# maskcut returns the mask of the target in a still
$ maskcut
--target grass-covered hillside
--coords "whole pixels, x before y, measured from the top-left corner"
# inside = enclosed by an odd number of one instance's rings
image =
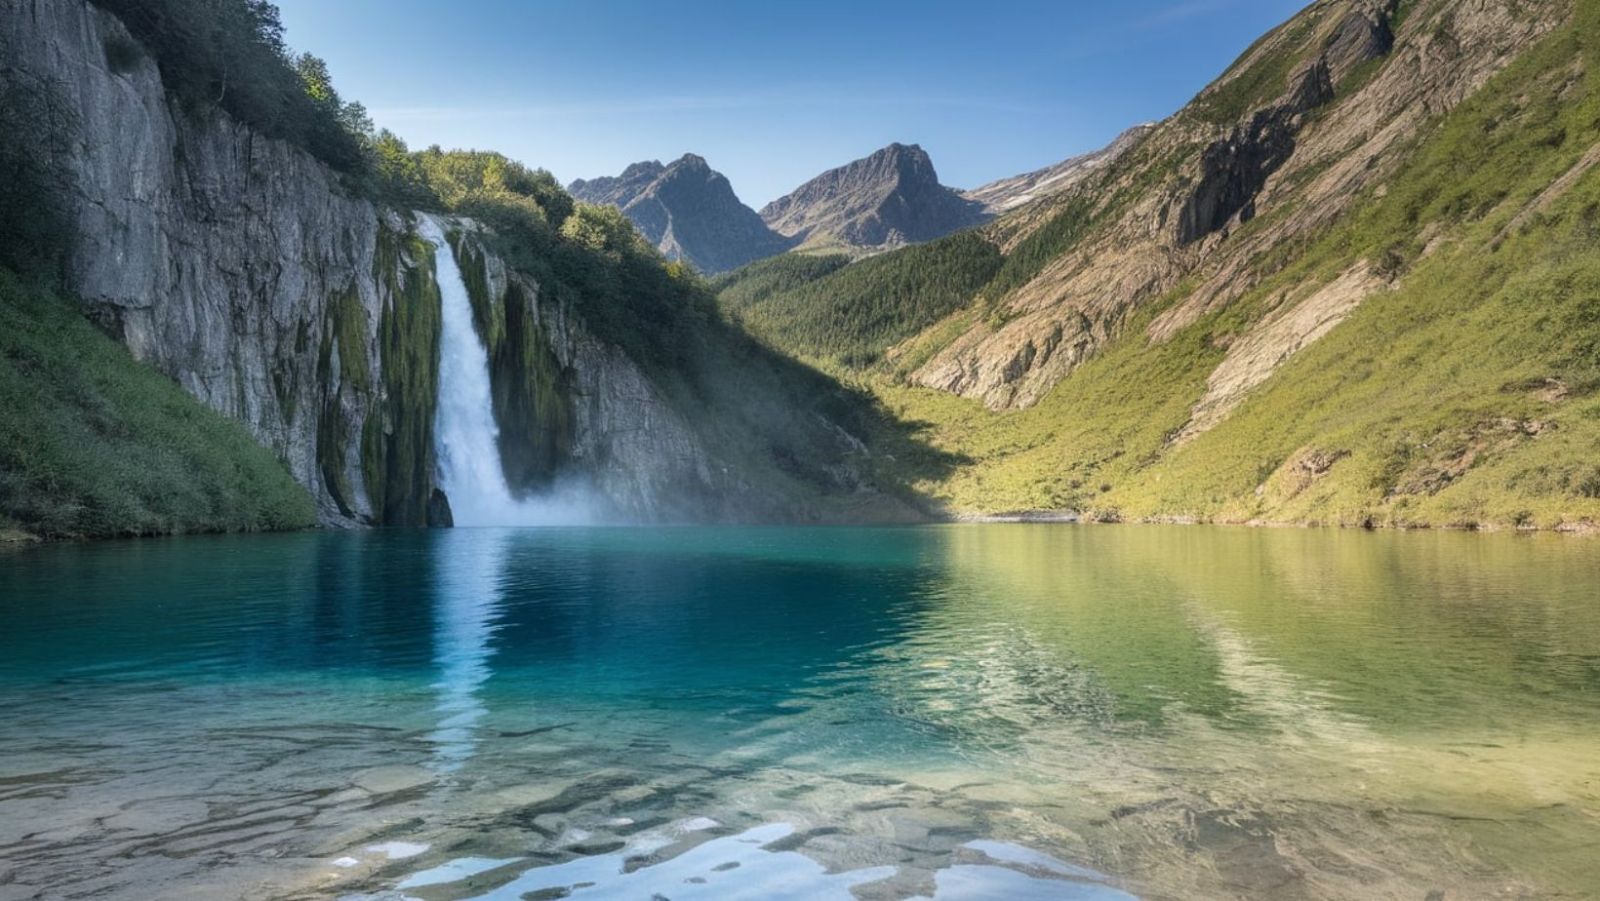
[[[71,301],[0,269],[0,506],[0,532],[53,537],[101,537],[205,531],[246,531],[310,527],[315,521],[311,499],[270,452],[256,444],[243,428],[203,406],[168,378],[132,358],[125,348],[94,328]]]
[[[919,484],[958,514],[1065,508],[1108,519],[1176,519],[1479,527],[1581,527],[1600,522],[1600,3],[1581,2],[1560,13],[1558,22],[1446,113],[1419,121],[1412,136],[1364,163],[1382,175],[1361,185],[1358,151],[1383,123],[1345,135],[1361,104],[1390,88],[1382,70],[1419,48],[1435,53],[1474,24],[1439,4],[1391,5],[1397,49],[1346,74],[1332,101],[1304,117],[1295,159],[1261,192],[1261,208],[1209,236],[1161,250],[1171,286],[1099,308],[1128,273],[1158,270],[1097,241],[1136,244],[1122,214],[1179,195],[1205,178],[1179,140],[1146,146],[1085,192],[1037,206],[988,231],[1009,251],[1006,260],[948,316],[864,366],[836,356],[828,362],[842,375],[870,387],[902,421],[920,423],[936,449],[965,461],[948,476]],[[1295,59],[1273,59],[1254,48],[1226,81],[1162,127],[1200,135],[1266,101],[1334,26],[1302,17],[1274,35]],[[1051,377],[1028,403],[1003,401],[1014,395],[924,387],[940,360],[1021,379]],[[769,321],[752,323],[768,339],[811,358],[830,342]],[[1307,187],[1345,176],[1361,187],[1335,207],[1309,209]],[[1013,323],[1082,349],[1072,358],[1025,333],[1007,345]],[[847,269],[764,303],[775,310],[851,271]],[[1072,295],[1085,275],[1103,274],[1104,289],[1084,302]],[[936,294],[895,302],[905,310],[946,302]],[[831,312],[810,323],[822,335],[842,316]],[[724,284],[725,304],[737,295],[737,273]],[[1327,15],[1341,4],[1322,4],[1305,15]],[[893,269],[895,253],[870,262]]]

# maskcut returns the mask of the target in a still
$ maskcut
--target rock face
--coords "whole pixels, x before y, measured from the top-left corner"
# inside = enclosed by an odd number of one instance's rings
[[[1396,42],[1391,22],[1399,5],[1399,0],[1384,0],[1379,3],[1360,5],[1347,11],[1328,38],[1323,56],[1335,82],[1341,81],[1363,62],[1388,55]]]
[[[1177,443],[1188,441],[1208,430],[1226,418],[1245,398],[1249,392],[1264,382],[1283,361],[1328,333],[1368,298],[1388,286],[1363,263],[1298,302],[1285,303],[1285,307],[1264,318],[1231,344],[1224,359],[1209,375],[1205,393],[1193,408],[1189,421],[1172,440]]]
[[[49,161],[75,241],[67,256],[65,279],[98,323],[204,403],[243,424],[312,494],[325,525],[448,523],[448,501],[435,490],[432,427],[437,394],[440,313],[432,246],[417,237],[411,214],[382,210],[344,190],[336,176],[299,148],[262,137],[219,113],[190,113],[169,99],[150,57],[108,66],[106,47],[133,41],[117,18],[82,0],[10,0],[0,11],[0,78],[10,88],[41,93],[62,113],[47,124],[72,151]],[[737,462],[719,457],[718,444],[690,425],[659,386],[623,352],[598,340],[529,278],[514,275],[475,238],[476,225],[455,220],[457,262],[484,272],[488,298],[508,339],[490,342],[535,364],[540,377],[496,384],[496,413],[533,408],[535,427],[502,427],[529,445],[520,482],[555,468],[595,486],[616,510],[641,519],[807,516],[806,501],[759,492]]]
[[[1143,124],[1130,128],[1101,150],[1075,157],[1035,171],[1004,179],[964,192],[963,197],[981,204],[989,214],[997,216],[1070,188],[1114,162],[1137,145],[1156,127],[1152,124]]]
[[[865,158],[820,175],[762,209],[759,216],[775,231],[808,246],[838,246],[875,250],[928,241],[990,219],[984,205],[940,184],[931,159],[920,146],[894,143]]]
[[[7,67],[3,77],[51,96],[52,104],[71,111],[51,124],[67,131],[72,153],[54,161],[75,240],[68,259],[67,285],[81,296],[92,317],[124,342],[136,357],[156,365],[207,405],[247,425],[257,440],[274,450],[312,493],[324,522],[346,524],[386,518],[364,488],[340,497],[339,482],[360,485],[360,435],[336,435],[323,429],[330,410],[355,423],[381,416],[382,396],[377,326],[403,302],[401,285],[409,279],[422,296],[431,268],[399,239],[405,225],[341,191],[328,171],[308,156],[282,143],[260,139],[223,116],[192,120],[169,107],[156,64],[145,56],[112,72],[104,49],[111,38],[131,40],[115,17],[78,0],[19,0],[0,14],[0,49]],[[396,521],[421,521],[427,485],[392,511]],[[336,453],[329,445],[342,438],[349,445]]]
[[[689,154],[667,166],[655,161],[630,165],[620,177],[575,181],[568,189],[580,201],[618,206],[648,240],[670,259],[687,262],[706,275],[719,274],[788,250],[794,242],[768,229],[757,213],[739,201],[728,180],[697,155]]]
[[[911,377],[922,385],[981,400],[992,409],[1032,405],[1122,331],[1139,310],[1174,291],[1171,304],[1148,321],[1148,338],[1158,342],[1248,293],[1283,265],[1281,251],[1318,233],[1398,172],[1428,121],[1449,112],[1572,12],[1567,0],[1455,2],[1451,0],[1416,0],[1398,22],[1396,0],[1332,0],[1312,4],[1257,44],[1185,109],[1150,129],[1133,150],[1054,195],[1018,207],[989,227],[1002,248],[1014,247],[1061,216],[1078,216],[1086,225],[1029,280],[995,301],[993,311],[933,354]]]
[[[1226,226],[1236,216],[1241,224],[1254,217],[1254,200],[1271,174],[1285,163],[1295,151],[1295,136],[1305,114],[1334,99],[1328,63],[1320,58],[1294,77],[1295,86],[1280,103],[1254,113],[1248,121],[1234,128],[1230,135],[1207,146],[1201,156],[1199,180],[1178,215],[1177,242],[1189,244]]]

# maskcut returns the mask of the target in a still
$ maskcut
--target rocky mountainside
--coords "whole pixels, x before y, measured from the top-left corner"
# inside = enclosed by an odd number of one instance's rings
[[[757,213],[739,201],[726,177],[712,169],[703,158],[691,153],[667,166],[655,161],[632,164],[620,176],[574,181],[567,190],[578,200],[619,207],[651,244],[655,245],[668,259],[685,261],[706,275],[719,274],[788,250],[795,242],[770,230]]]
[[[810,247],[838,247],[877,250],[928,241],[989,219],[984,205],[940,184],[930,156],[919,146],[894,143],[865,158],[824,173],[763,208],[759,215],[774,231]]]
[[[997,301],[1004,322],[974,327],[917,371],[917,382],[1003,407],[1030,405],[1113,337],[1137,311],[1187,280],[1197,284],[1147,328],[1156,341],[1243,296],[1271,271],[1257,262],[1328,226],[1396,171],[1407,159],[1422,128],[1461,102],[1571,11],[1569,3],[1487,3],[1469,13],[1444,0],[1414,0],[1399,23],[1400,0],[1318,2],[1267,36],[1185,109],[1153,129],[1132,158],[1084,184],[1078,193],[1093,224],[1029,280]],[[1041,224],[1048,213],[1034,209],[1023,216]],[[1387,280],[1371,278],[1368,294]]]
[[[1130,128],[1101,150],[1071,158],[1047,167],[990,183],[962,193],[964,197],[981,204],[988,213],[996,216],[1069,189],[1114,162],[1141,142],[1155,127],[1152,123]]]
[[[160,68],[114,15],[83,0],[17,0],[0,10],[0,93],[26,94],[57,113],[33,123],[26,140],[64,151],[46,156],[49,189],[71,236],[64,249],[64,287],[103,330],[210,408],[243,425],[309,492],[324,525],[420,524],[428,519],[434,488],[433,414],[437,398],[440,306],[433,247],[418,236],[412,213],[375,206],[300,147],[262,136],[216,109],[196,109],[169,96]],[[541,282],[537,247],[518,250],[526,268],[515,268],[499,257],[483,226],[451,219],[453,253],[465,274],[491,364],[502,441],[520,436],[545,459],[534,476],[574,478],[594,487],[618,514],[639,519],[805,519],[828,515],[830,501],[875,493],[860,466],[864,448],[845,428],[855,407],[840,399],[834,420],[802,397],[835,403],[826,387],[698,311],[660,311],[650,341],[671,346],[645,360],[605,338],[574,312],[573,300]],[[508,470],[514,488],[536,484]]]
[[[744,302],[747,324],[776,343],[803,335],[798,354],[842,344],[831,323],[852,321],[852,311],[830,308],[803,322],[806,295],[857,297],[862,305],[888,301],[918,333],[840,356],[900,415],[928,423],[935,445],[972,461],[947,480],[923,486],[959,513],[1058,508],[1108,518],[1584,528],[1600,521],[1600,306],[1600,16],[1600,7],[1572,0],[1319,0],[1261,39],[1182,111],[1150,128],[1134,147],[1049,195],[1024,202],[979,231],[1003,258],[1000,262],[943,241],[915,249],[933,259],[966,253],[973,263],[921,288],[907,274],[925,271],[904,250],[780,284],[750,304],[748,286],[723,285],[730,308]]]

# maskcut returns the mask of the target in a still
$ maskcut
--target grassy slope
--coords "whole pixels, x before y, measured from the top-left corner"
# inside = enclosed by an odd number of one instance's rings
[[[93,328],[71,304],[0,269],[0,433],[0,527],[49,536],[106,536],[298,528],[314,524],[313,503],[270,452],[256,444],[243,428],[202,406],[169,379],[131,358],[125,349]]]
[[[1165,306],[1182,298],[1182,289],[1144,311],[1114,343],[1031,409],[993,413],[970,401],[901,384],[881,373],[864,376],[892,412],[924,427],[936,448],[967,463],[919,487],[963,513],[1063,507],[1114,517],[1438,525],[1557,525],[1600,520],[1600,171],[1591,171],[1555,203],[1496,241],[1517,215],[1600,139],[1600,10],[1583,3],[1577,16],[1425,135],[1402,172],[1280,271],[1230,308],[1211,314],[1162,345],[1150,345],[1142,327]],[[1325,283],[1360,259],[1383,260],[1408,270],[1399,290],[1372,298],[1332,333],[1288,362],[1222,424],[1187,445],[1169,445],[1223,354],[1219,339],[1243,333],[1285,288]],[[1294,464],[1313,451],[1337,462],[1314,481],[1299,477]],[[1423,233],[1430,227],[1446,237],[1425,257]],[[1560,93],[1581,57],[1582,81]],[[983,315],[982,291],[967,314]]]

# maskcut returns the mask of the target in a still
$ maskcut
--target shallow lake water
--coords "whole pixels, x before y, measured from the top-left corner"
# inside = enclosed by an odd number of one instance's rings
[[[0,898],[762,898],[1365,898],[1600,897],[1600,541],[1542,536],[1042,525],[971,525],[887,529],[647,528],[409,531],[200,538],[44,546],[0,554]]]

